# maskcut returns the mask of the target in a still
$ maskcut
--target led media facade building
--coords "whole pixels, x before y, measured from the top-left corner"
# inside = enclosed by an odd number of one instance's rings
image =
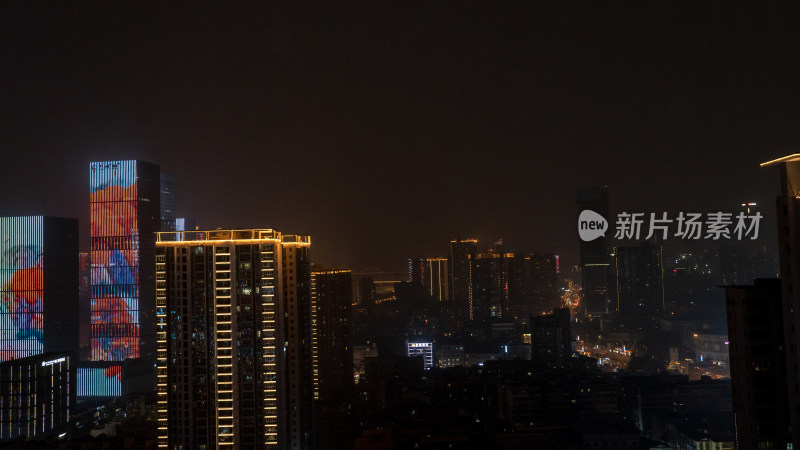
[[[12,439],[22,436],[29,438],[36,438],[46,434],[52,430],[69,422],[75,402],[75,361],[71,353],[49,352],[0,363],[0,439]]]
[[[78,341],[78,219],[57,218],[42,216],[0,217],[0,362],[17,359],[53,351],[77,351]]]
[[[310,449],[313,434],[311,417],[313,400],[311,287],[308,237],[283,235],[272,229],[159,232],[156,247],[157,381],[158,448],[247,448]]]
[[[155,234],[160,228],[160,174],[158,165],[137,161],[90,162],[90,218],[91,298],[90,357],[92,361],[120,362],[129,358],[154,357],[155,320],[154,263]],[[120,370],[109,370],[109,376],[118,375]]]

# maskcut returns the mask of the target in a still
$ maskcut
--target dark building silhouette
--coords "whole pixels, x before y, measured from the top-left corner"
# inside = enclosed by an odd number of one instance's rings
[[[525,314],[540,315],[548,312],[560,306],[560,297],[558,289],[558,281],[556,256],[551,254],[532,254],[524,258],[522,267],[524,288],[526,303]]]
[[[800,350],[800,154],[795,154],[762,164],[762,166],[780,166],[781,191],[777,201],[779,254],[782,304],[783,327],[785,338],[784,347],[786,358],[786,375],[788,389],[790,428],[794,430],[791,441],[794,448],[800,448],[800,362],[797,355]]]
[[[77,356],[79,360],[88,360],[90,355],[90,331],[91,309],[91,264],[90,253],[86,252],[80,252],[78,265],[79,275],[79,343],[79,352]]]
[[[777,279],[757,279],[752,286],[726,286],[726,295],[728,330],[730,345],[730,366],[738,448],[785,448],[789,438],[789,421],[788,417],[790,405],[786,385],[786,361],[783,349],[784,335],[781,307],[781,282]]]
[[[351,393],[354,380],[353,365],[353,325],[351,321],[353,296],[352,291],[352,278],[350,270],[326,270],[312,272],[312,299],[314,311],[314,336],[313,341],[315,360],[314,368],[315,398],[323,402],[334,405],[346,400]]]
[[[614,257],[616,276],[616,308],[620,320],[630,323],[640,323],[664,312],[663,254],[662,245],[643,241],[640,246],[624,247],[618,247],[614,249]]]
[[[572,355],[572,341],[570,317],[570,310],[566,308],[557,308],[550,314],[538,316],[532,316],[530,320],[531,336],[531,360],[539,364],[549,367],[566,367]]]
[[[450,246],[449,264],[450,276],[450,284],[452,288],[452,298],[454,302],[454,306],[459,311],[463,313],[465,318],[473,319],[472,283],[471,264],[477,252],[477,239],[456,239],[451,241]]]
[[[599,317],[610,315],[614,310],[611,300],[612,296],[609,290],[609,281],[611,277],[610,237],[607,232],[606,235],[588,242],[581,240],[579,249],[580,257],[581,283],[584,297],[583,302],[584,314]],[[578,213],[584,210],[594,211],[612,222],[609,216],[609,204],[607,187],[592,187],[579,189],[577,197]]]

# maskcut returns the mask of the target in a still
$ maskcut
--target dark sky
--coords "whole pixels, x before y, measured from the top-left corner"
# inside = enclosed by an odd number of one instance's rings
[[[759,201],[771,217],[778,188],[776,169],[759,169],[757,163],[800,150],[800,24],[797,3],[789,10],[756,2],[748,7],[720,2],[629,2],[467,6],[432,2],[380,2],[342,7],[311,5],[289,9],[130,2],[120,4],[69,2],[3,3],[0,31],[0,215],[41,214],[79,217],[88,236],[88,164],[90,160],[143,159],[157,163],[176,179],[179,215],[196,217],[203,226],[267,227],[311,235],[317,263],[401,270],[408,256],[443,256],[450,237],[479,237],[486,246],[501,236],[511,250],[559,252],[573,262],[577,253],[575,189],[581,185],[608,184],[614,210],[733,210],[744,200]]]

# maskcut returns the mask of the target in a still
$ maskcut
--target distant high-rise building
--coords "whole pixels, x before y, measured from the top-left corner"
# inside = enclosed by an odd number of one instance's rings
[[[426,271],[426,260],[423,258],[410,258],[408,261],[408,282],[413,285],[421,287],[425,285]]]
[[[128,358],[144,357],[155,359],[155,233],[160,230],[160,167],[143,161],[118,161],[92,162],[89,167],[90,205],[91,307],[91,325],[90,332],[91,360],[96,361],[122,361]]]
[[[424,280],[425,289],[430,296],[439,301],[446,301],[450,300],[449,271],[448,259],[444,258],[427,258],[425,266]]]
[[[315,398],[327,403],[336,404],[347,399],[354,381],[353,360],[353,325],[351,321],[352,299],[352,278],[350,270],[324,270],[311,273],[314,334],[313,341]]]
[[[157,291],[158,349],[157,362],[159,447],[171,448],[261,448],[306,449],[312,445],[313,400],[311,286],[309,255],[310,240],[306,237],[281,234],[273,230],[217,230],[206,231],[159,233],[157,244]]]
[[[762,164],[762,166],[780,166],[781,191],[777,201],[779,255],[782,302],[782,314],[785,339],[784,346],[786,358],[786,381],[788,385],[788,399],[791,406],[789,413],[789,428],[793,430],[791,442],[794,448],[800,448],[800,362],[797,355],[800,350],[800,154],[795,154]]]
[[[580,240],[580,259],[581,281],[584,297],[583,302],[585,314],[591,316],[605,316],[613,312],[609,290],[609,282],[611,275],[611,260],[608,242],[610,238],[606,235],[588,242]],[[591,210],[608,219],[609,215],[609,204],[607,186],[580,189],[577,196],[579,213],[584,210]]]
[[[160,183],[160,205],[161,231],[176,231],[176,219],[175,212],[176,204],[174,180],[170,175],[161,172]]]
[[[0,440],[13,439],[22,436],[33,439],[51,432],[54,428],[66,426],[72,417],[76,400],[75,356],[68,352],[48,352],[0,363]]]
[[[471,264],[477,252],[477,239],[456,239],[451,241],[450,246],[449,264],[450,276],[450,284],[452,291],[452,299],[457,310],[463,312],[465,317],[473,319],[472,283]]]
[[[726,286],[726,297],[731,377],[737,449],[786,448],[790,439],[789,412],[798,405],[790,403],[786,385],[786,358],[783,346],[785,341],[782,316],[781,281],[776,279],[757,279],[752,286]]]
[[[550,314],[538,316],[532,316],[530,320],[531,334],[531,356],[532,360],[549,367],[565,367],[572,353],[572,342],[570,312],[569,308],[557,308]]]
[[[626,321],[639,323],[643,320],[650,319],[664,312],[663,257],[662,245],[643,242],[640,246],[624,247],[618,247],[614,249],[615,267],[617,283],[616,290],[616,301],[615,309],[621,319]]]
[[[371,305],[374,303],[376,296],[376,290],[374,280],[374,278],[370,276],[358,276],[354,282],[355,303],[361,306]]]
[[[557,256],[550,254],[532,254],[524,258],[522,268],[525,305],[521,307],[520,313],[524,315],[540,315],[548,312],[560,306],[560,297],[558,289]]]
[[[32,356],[45,352],[78,352],[78,298],[79,294],[78,257],[78,220],[43,216],[0,217],[0,307],[0,362]]]
[[[503,318],[509,315],[511,293],[510,284],[513,262],[515,257],[513,253],[501,253],[492,252],[475,255],[472,266],[472,291],[473,319],[479,321],[485,321]]]

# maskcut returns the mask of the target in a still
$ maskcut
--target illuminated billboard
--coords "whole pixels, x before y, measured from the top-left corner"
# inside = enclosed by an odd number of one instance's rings
[[[140,234],[138,223],[137,161],[90,162],[90,198],[91,316],[90,335],[91,359],[95,361],[122,361],[127,358],[139,357],[140,322],[139,317],[139,256]]]
[[[43,350],[43,226],[43,216],[9,217],[0,218],[0,362],[40,354]]]
[[[122,384],[120,379],[121,365],[107,367],[77,367],[77,397],[117,397],[121,396],[122,390]]]

